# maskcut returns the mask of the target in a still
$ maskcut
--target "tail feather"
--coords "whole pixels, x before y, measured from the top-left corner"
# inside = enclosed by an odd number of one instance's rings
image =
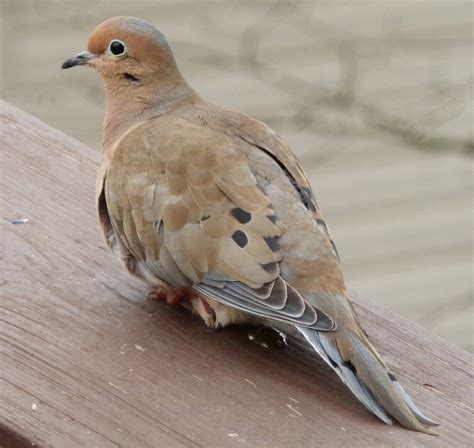
[[[380,357],[369,343],[341,328],[332,333],[320,332],[302,327],[297,327],[314,349],[338,375],[343,382],[360,401],[374,414],[381,420],[387,424],[392,424],[394,419],[406,428],[430,434],[437,435],[428,426],[437,426],[438,424],[427,418],[416,406],[400,384],[381,361]]]
[[[333,368],[344,383],[361,402],[382,421],[389,425],[393,424],[392,420],[374,398],[372,394],[363,383],[360,382],[352,370],[346,364],[339,353],[325,338],[321,338],[319,333],[299,326],[298,329],[304,336],[319,355]]]
[[[430,426],[439,426],[439,423],[435,422],[424,415],[421,411],[415,404],[411,398],[404,389],[401,384],[397,381],[393,375],[391,377],[394,385],[399,392],[402,398],[411,411],[420,422],[425,425]]]

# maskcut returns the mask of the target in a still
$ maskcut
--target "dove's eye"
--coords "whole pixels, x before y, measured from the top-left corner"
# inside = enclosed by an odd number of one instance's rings
[[[112,40],[109,45],[109,49],[108,49],[111,55],[119,57],[121,56],[125,56],[127,53],[127,49],[125,45],[122,41],[118,40]]]

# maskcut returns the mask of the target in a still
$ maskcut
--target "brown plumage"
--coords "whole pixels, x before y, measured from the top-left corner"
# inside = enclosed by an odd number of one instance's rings
[[[422,414],[390,372],[362,330],[346,289],[336,248],[301,165],[282,139],[264,124],[244,114],[229,111],[206,102],[193,91],[179,73],[167,41],[155,27],[139,19],[120,17],[101,23],[90,37],[87,50],[64,62],[63,68],[81,65],[93,66],[104,78],[107,95],[107,109],[104,126],[103,155],[97,179],[97,204],[101,226],[109,246],[119,256],[127,270],[159,290],[185,291],[189,297],[187,305],[209,325],[218,326],[255,319],[274,320],[294,325],[366,407],[388,424],[394,419],[407,428],[429,433],[435,424]]]

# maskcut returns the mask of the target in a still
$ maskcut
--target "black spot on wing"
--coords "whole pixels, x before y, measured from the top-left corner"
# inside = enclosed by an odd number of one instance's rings
[[[275,224],[277,220],[277,216],[275,215],[267,215],[267,217],[271,223],[272,222],[274,224]]]
[[[244,248],[248,243],[248,239],[246,235],[243,231],[239,230],[238,230],[233,233],[232,238],[237,245],[242,248]]]
[[[264,237],[264,239],[270,249],[274,252],[276,252],[280,250],[280,245],[276,238],[272,237]]]
[[[267,273],[276,275],[279,270],[277,262],[269,262],[271,263],[261,264],[260,265]]]
[[[391,381],[397,381],[395,376],[390,372],[388,372],[388,375]]]
[[[240,208],[235,208],[231,210],[232,217],[233,216],[240,224],[245,224],[251,221],[252,217],[250,213]]]

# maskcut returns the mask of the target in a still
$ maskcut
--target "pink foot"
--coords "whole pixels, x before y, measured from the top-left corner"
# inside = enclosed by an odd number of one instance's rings
[[[175,305],[177,304],[186,297],[186,293],[182,290],[176,289],[176,290],[169,291],[167,295],[166,300],[169,305]]]
[[[178,289],[173,289],[168,291],[153,291],[148,294],[148,298],[158,300],[165,300],[170,305],[176,305],[187,296],[184,290]]]

